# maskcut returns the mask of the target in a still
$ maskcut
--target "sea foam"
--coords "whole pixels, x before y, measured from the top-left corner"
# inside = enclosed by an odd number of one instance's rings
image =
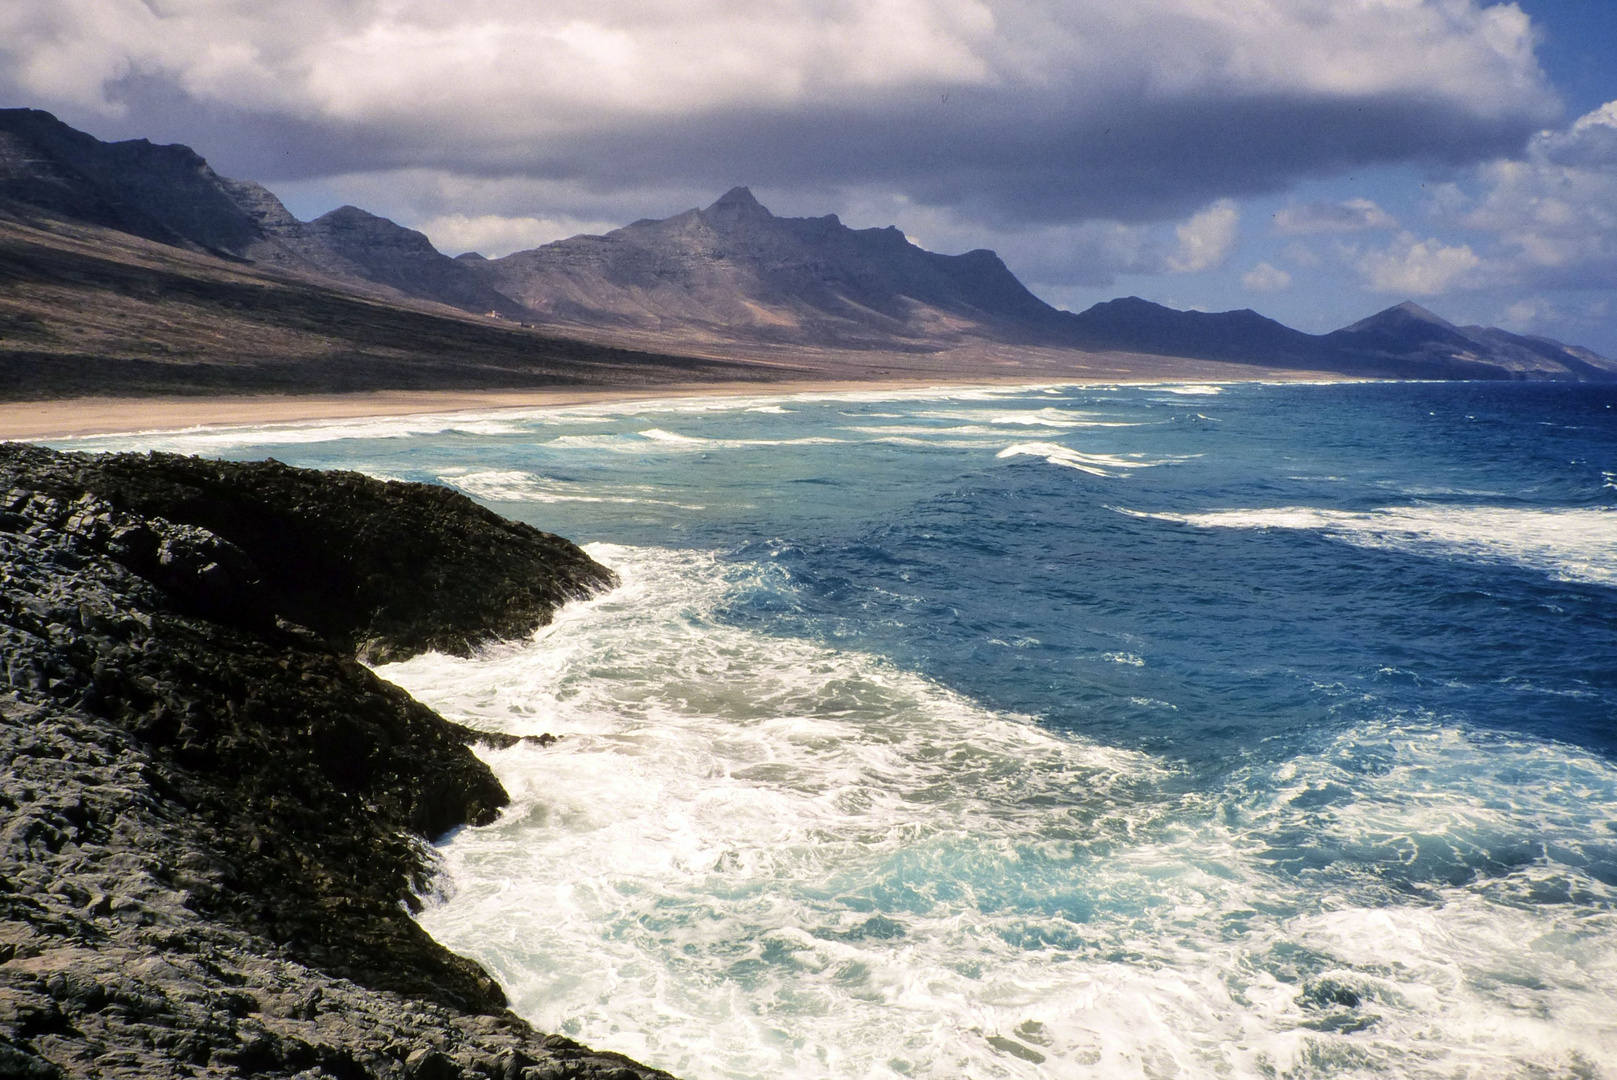
[[[1590,822],[1617,821],[1617,768],[1567,748],[1394,719],[1353,728],[1315,751],[1234,773],[1210,789],[1185,783],[1174,763],[1043,730],[1032,718],[997,713],[877,657],[731,624],[724,613],[743,596],[794,590],[781,569],[694,552],[591,546],[625,581],[614,593],[568,608],[530,643],[499,646],[470,661],[431,655],[379,669],[423,700],[467,724],[519,734],[557,733],[561,742],[486,753],[514,802],[495,826],[461,831],[442,845],[446,890],[421,916],[434,937],[488,965],[534,1022],[691,1077],[1218,1076],[1298,1075],[1444,1077],[1576,1070],[1617,1053],[1617,942],[1610,847]]]
[[[1283,507],[1268,509],[1230,509],[1187,514],[1136,514],[1203,528],[1314,530],[1360,547],[1515,564],[1543,572],[1559,580],[1609,585],[1617,583],[1617,510],[1606,507],[1533,509],[1490,506],[1400,506],[1367,511],[1347,511],[1309,507]]]

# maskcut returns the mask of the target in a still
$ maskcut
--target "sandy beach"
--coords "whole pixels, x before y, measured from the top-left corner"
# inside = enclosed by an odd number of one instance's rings
[[[702,383],[635,389],[464,391],[383,391],[367,393],[323,395],[256,395],[225,397],[87,397],[44,401],[0,403],[0,441],[32,441],[93,435],[200,427],[268,424],[510,408],[552,407],[613,401],[650,400],[684,397],[795,393],[814,390],[914,388],[948,383],[935,378],[885,382]],[[988,380],[972,379],[971,384],[983,384]]]
[[[1255,371],[1242,365],[1225,365],[1229,373],[1205,371],[1214,365],[1197,365],[1203,369],[1154,378],[1107,378],[1021,372],[1014,376],[971,374],[866,380],[798,380],[775,382],[691,383],[639,388],[460,391],[383,391],[353,394],[150,397],[84,397],[42,401],[0,402],[0,441],[40,441],[97,435],[178,430],[201,427],[251,425],[513,408],[539,408],[612,402],[724,396],[770,396],[817,392],[911,390],[939,387],[1112,384],[1170,382],[1361,382],[1353,377],[1309,371],[1269,371],[1254,379]]]

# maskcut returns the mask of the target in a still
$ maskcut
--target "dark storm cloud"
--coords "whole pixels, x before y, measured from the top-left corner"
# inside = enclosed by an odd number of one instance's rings
[[[195,144],[225,172],[272,181],[405,169],[563,181],[583,190],[626,192],[649,185],[719,190],[738,181],[784,189],[881,188],[994,225],[1168,219],[1219,198],[1279,190],[1299,179],[1392,162],[1469,163],[1517,150],[1558,108],[1534,64],[1529,23],[1514,7],[1481,8],[1466,0],[1363,5],[1304,0],[1242,5],[1200,0],[1025,0],[1018,4],[969,0],[788,0],[746,7],[719,0],[650,5],[622,0],[560,0],[542,7],[510,0],[477,0],[451,8],[418,0],[279,0],[192,5],[124,0],[16,0],[0,18],[9,103],[47,106],[102,135],[143,135]]]
[[[112,121],[80,109],[66,115],[106,137],[148,136],[202,147],[221,172],[270,181],[424,167],[481,177],[518,176],[567,181],[602,190],[671,184],[718,192],[736,183],[808,189],[875,185],[901,191],[920,204],[952,207],[996,226],[1094,219],[1145,221],[1177,216],[1219,197],[1240,197],[1282,190],[1298,180],[1402,161],[1459,165],[1517,153],[1540,126],[1533,115],[1476,116],[1454,102],[1387,95],[1349,100],[1279,96],[1159,101],[1119,98],[1105,104],[1031,103],[1006,93],[964,91],[903,103],[797,111],[726,108],[670,124],[618,125],[608,131],[567,132],[532,141],[430,120],[412,127],[289,117],[191,101],[168,85],[141,78],[110,88],[128,110]]]

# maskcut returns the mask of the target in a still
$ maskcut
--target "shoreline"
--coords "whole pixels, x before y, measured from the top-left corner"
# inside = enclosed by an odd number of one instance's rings
[[[1129,379],[1061,376],[1041,379],[1027,376],[921,377],[890,379],[815,379],[768,382],[681,383],[658,387],[536,390],[476,390],[376,391],[342,394],[310,395],[275,394],[207,397],[87,397],[34,401],[0,402],[0,441],[27,442],[198,429],[529,408],[559,408],[569,406],[714,397],[770,397],[814,393],[905,391],[981,387],[1028,387],[1070,385],[1226,384],[1248,382],[1346,383],[1367,380],[1325,373],[1280,371],[1265,379],[1192,377]]]
[[[439,869],[429,845],[451,829],[491,824],[512,798],[473,746],[520,741],[459,726],[375,674],[366,663],[433,653],[468,655],[486,643],[532,634],[566,604],[609,588],[614,575],[566,540],[496,515],[448,489],[261,462],[220,462],[176,455],[109,455],[88,460],[42,447],[0,447],[0,708],[0,807],[0,1075],[56,1080],[68,1077],[337,1076],[377,1080],[473,1078],[674,1080],[658,1069],[542,1031],[511,1011],[506,992],[486,968],[430,937],[413,918]]]

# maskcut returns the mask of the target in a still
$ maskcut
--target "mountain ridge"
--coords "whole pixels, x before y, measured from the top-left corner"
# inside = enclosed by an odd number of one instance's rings
[[[1373,377],[1617,380],[1617,363],[1586,349],[1490,327],[1459,327],[1408,301],[1327,334],[1305,334],[1249,309],[1224,312],[1180,311],[1133,296],[1106,301],[1079,313],[1054,308],[1031,292],[995,253],[984,248],[950,256],[921,249],[895,227],[852,229],[835,216],[792,218],[774,216],[746,187],[735,187],[710,204],[662,219],[645,218],[601,235],[578,235],[490,260],[472,252],[451,259],[421,233],[352,205],[301,222],[262,184],[219,176],[193,149],[138,140],[106,144],[39,110],[0,110],[0,208],[90,224],[236,264],[287,273],[332,288],[394,303],[424,304],[603,346],[751,361],[808,357],[847,374],[880,374],[895,356],[943,373],[960,356],[1015,367],[1019,349],[1038,353],[1040,369],[1087,368],[1084,356],[1128,356]]]
[[[940,335],[940,323],[983,324],[1010,338],[1025,336],[1016,323],[1050,317],[1055,312],[1027,290],[991,251],[980,250],[950,257],[916,247],[895,227],[851,230],[836,217],[780,218],[768,212],[745,187],[735,187],[710,205],[662,219],[644,219],[600,236],[577,236],[472,265],[501,291],[541,319],[596,325],[618,323],[654,330],[675,323],[704,337],[749,336],[772,342],[857,347],[923,340]]]

